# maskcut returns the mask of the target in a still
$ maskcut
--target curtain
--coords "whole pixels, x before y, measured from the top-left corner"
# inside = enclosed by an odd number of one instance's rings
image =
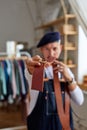
[[[81,26],[84,31],[84,32],[86,35],[87,37],[87,0],[69,0],[69,2],[73,10],[76,15],[78,22]]]

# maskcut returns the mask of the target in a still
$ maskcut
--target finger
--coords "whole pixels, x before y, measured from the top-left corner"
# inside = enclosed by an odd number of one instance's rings
[[[54,69],[55,73],[62,72],[64,71],[64,67],[59,65],[57,65]]]
[[[65,70],[62,68],[58,70],[61,72],[63,72]]]
[[[26,66],[30,74],[33,74],[34,70],[34,67],[28,66]]]
[[[35,56],[31,58],[35,61],[39,61],[43,59],[38,55]]]
[[[40,62],[36,61],[33,61],[32,58],[27,60],[25,61],[27,62],[25,62],[27,66],[36,66],[40,65]]]
[[[65,65],[64,63],[57,60],[55,60],[54,63],[55,64],[62,66],[66,66]]]
[[[36,61],[31,61],[27,64],[30,66],[40,66],[42,64],[40,62]]]

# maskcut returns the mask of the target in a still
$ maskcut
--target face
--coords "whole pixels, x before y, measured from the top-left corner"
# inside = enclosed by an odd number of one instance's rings
[[[42,47],[41,46],[41,51],[46,61],[51,62],[54,60],[59,58],[61,52],[61,48],[62,48],[60,44],[57,42],[52,42],[54,43],[50,43]]]

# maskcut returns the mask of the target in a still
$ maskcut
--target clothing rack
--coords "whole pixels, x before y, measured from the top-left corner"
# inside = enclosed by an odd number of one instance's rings
[[[32,56],[28,53],[29,52],[23,51],[21,53],[20,51],[20,56],[17,55],[13,56],[9,56],[8,53],[4,52],[0,52],[0,83],[0,106],[1,104],[0,110],[2,110],[1,112],[5,113],[3,117],[0,118],[2,118],[2,122],[4,122],[4,124],[10,124],[9,121],[12,122],[15,122],[16,116],[17,114],[17,118],[19,115],[19,123],[22,122],[24,122],[26,119],[26,115],[27,111],[26,108],[28,100],[28,91],[29,87],[27,81],[25,77],[24,72],[26,66],[25,61]],[[18,112],[22,114],[20,115],[19,113],[18,115]],[[7,117],[9,114],[9,118]],[[19,128],[22,129],[22,128],[23,127]],[[3,79],[4,76],[4,81]],[[15,129],[17,128],[12,128]],[[26,101],[27,99],[27,103]],[[20,118],[21,115],[21,119]],[[13,120],[12,118],[13,116]],[[12,123],[14,124],[16,123]],[[8,120],[5,120],[6,119]]]
[[[6,60],[26,60],[32,56],[28,53],[29,52],[24,51],[19,53],[22,55],[20,57],[14,56],[8,56],[8,53],[4,52],[0,52],[0,61],[8,59]]]
[[[8,95],[10,95],[11,93],[12,96],[12,94],[11,92],[11,91],[16,94],[13,94],[14,95],[15,95],[14,97],[13,95],[14,99],[16,97],[16,95],[25,94],[27,93],[28,89],[27,87],[28,85],[24,75],[25,63],[24,63],[27,59],[31,57],[29,53],[25,51],[21,52],[20,51],[20,56],[9,56],[8,53],[4,52],[0,52],[0,72],[2,76],[3,78],[4,76],[3,80],[1,77],[1,81],[4,82],[4,84],[2,83],[1,89],[3,90],[1,91],[2,93],[1,95],[7,95],[7,94],[8,89],[7,89],[9,84],[10,87],[9,88],[10,88],[12,84],[13,87],[10,92],[8,92],[9,93]],[[0,98],[2,101],[2,96]],[[11,82],[11,78],[13,78],[12,80]],[[15,86],[16,88],[15,90],[14,88]],[[10,62],[11,60],[13,62]],[[13,69],[14,71],[11,70]],[[19,79],[17,78],[20,77]],[[21,83],[20,81],[21,79]],[[3,87],[4,85],[4,89]],[[10,66],[9,64],[10,63]],[[5,82],[4,81],[5,79]]]

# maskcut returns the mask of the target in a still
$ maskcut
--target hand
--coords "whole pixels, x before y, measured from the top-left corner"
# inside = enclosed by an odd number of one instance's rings
[[[43,59],[38,55],[35,56],[31,58],[28,58],[28,60],[26,60],[26,66],[30,74],[31,73],[32,74],[34,70],[35,66],[40,66],[41,65],[40,61]]]
[[[54,69],[56,74],[57,73],[59,72],[62,73],[63,76],[66,81],[72,81],[72,78],[69,73],[67,65],[66,65],[62,62],[56,60],[52,63],[56,65]]]

